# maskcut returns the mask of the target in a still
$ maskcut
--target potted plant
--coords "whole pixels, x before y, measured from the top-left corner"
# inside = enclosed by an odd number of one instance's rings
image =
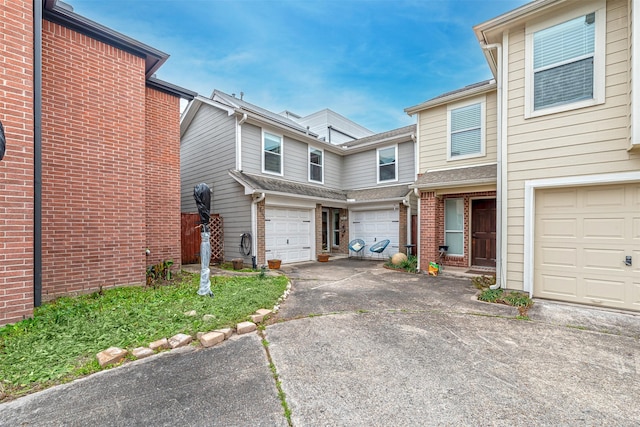
[[[317,258],[318,262],[328,262],[329,260],[329,254],[327,253],[321,253],[317,255]]]
[[[276,253],[276,257],[272,259],[267,260],[269,268],[272,269],[279,269],[281,265],[281,259],[279,259],[277,255]]]

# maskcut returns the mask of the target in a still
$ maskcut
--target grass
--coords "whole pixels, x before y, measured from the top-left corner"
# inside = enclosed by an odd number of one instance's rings
[[[477,296],[478,300],[493,303],[500,303],[516,307],[519,313],[518,319],[528,320],[529,319],[527,315],[529,309],[534,303],[528,295],[524,293],[516,291],[511,291],[505,292],[502,288],[494,289],[486,288]]]
[[[232,327],[260,308],[272,308],[286,288],[288,280],[285,276],[271,277],[212,277],[213,298],[198,296],[199,274],[183,273],[175,276],[171,283],[163,286],[115,288],[78,297],[63,297],[35,309],[33,318],[0,328],[0,401],[68,381],[101,370],[94,355],[111,346],[129,349],[146,345],[155,340],[181,333],[194,335],[199,331],[203,332],[224,327]],[[198,316],[187,316],[183,313],[194,309]],[[211,320],[203,320],[203,314],[215,315]]]

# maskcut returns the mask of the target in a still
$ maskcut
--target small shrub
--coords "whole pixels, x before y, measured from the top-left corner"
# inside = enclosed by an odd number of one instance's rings
[[[488,288],[484,290],[483,290],[478,297],[478,300],[494,303],[499,302],[501,302],[503,291],[502,289],[492,289]]]
[[[408,259],[403,261],[397,265],[392,263],[390,258],[384,265],[388,267],[392,269],[403,270],[413,273],[418,273],[417,266],[417,257],[412,255],[408,257]]]

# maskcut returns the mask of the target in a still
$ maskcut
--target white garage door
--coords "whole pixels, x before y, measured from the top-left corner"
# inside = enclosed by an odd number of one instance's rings
[[[312,215],[312,211],[303,209],[272,208],[267,207],[265,211],[265,241],[266,259],[276,258],[281,259],[283,263],[287,263],[301,261],[307,261],[312,259],[311,247],[312,231],[311,223]]]
[[[613,185],[546,190],[536,192],[535,251],[534,295],[540,297],[601,306],[640,311],[640,183],[635,184]]]
[[[350,213],[351,223],[350,231],[351,239],[361,239],[365,241],[366,247],[364,250],[364,257],[379,256],[369,250],[372,245],[382,240],[389,239],[390,243],[384,252],[381,256],[386,257],[393,255],[399,251],[399,210],[388,209],[386,210],[360,211],[353,211]]]

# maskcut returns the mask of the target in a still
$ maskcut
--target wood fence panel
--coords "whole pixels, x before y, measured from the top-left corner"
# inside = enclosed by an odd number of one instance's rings
[[[200,224],[200,217],[198,213],[181,213],[181,252],[182,264],[195,264],[200,263],[200,246],[201,240],[199,222]],[[222,218],[217,214],[212,214],[209,223],[210,227],[211,262],[222,262],[224,258],[223,235],[223,223]]]

